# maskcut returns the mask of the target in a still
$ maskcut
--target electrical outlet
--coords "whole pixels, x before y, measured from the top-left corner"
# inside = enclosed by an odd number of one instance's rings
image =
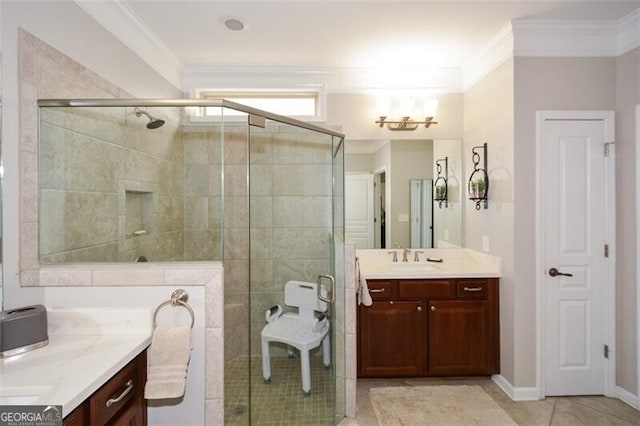
[[[488,236],[482,236],[482,251],[487,252],[489,252],[490,251],[489,238]]]
[[[398,217],[398,222],[409,222],[409,214],[405,214],[407,213],[403,214],[399,214]]]

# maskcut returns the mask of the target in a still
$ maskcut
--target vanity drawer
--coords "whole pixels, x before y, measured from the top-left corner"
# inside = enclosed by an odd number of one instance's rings
[[[488,281],[484,280],[456,280],[456,294],[458,298],[479,299],[486,299],[488,295],[488,289],[489,285]]]
[[[395,290],[396,288],[394,282],[387,280],[367,280],[367,284],[369,291],[372,300],[386,300],[398,297]]]
[[[144,385],[146,369],[146,355],[143,353],[128,364],[99,389],[90,397],[91,425],[105,424],[111,419],[132,400],[142,394]]]
[[[455,297],[455,291],[453,284],[450,280],[437,280],[433,279],[425,280],[413,280],[400,280],[398,283],[398,292],[400,298],[435,298],[446,299]]]

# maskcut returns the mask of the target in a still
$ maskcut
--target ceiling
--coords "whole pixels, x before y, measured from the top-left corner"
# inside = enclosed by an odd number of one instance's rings
[[[298,0],[283,1],[121,0],[138,18],[175,56],[186,70],[208,68],[274,68],[334,69],[347,68],[389,69],[458,67],[483,48],[490,39],[513,19],[554,20],[617,20],[640,7],[640,0],[628,1],[559,0],[547,1],[514,0],[499,2],[473,1],[408,1],[396,0],[374,1],[320,1]],[[243,21],[247,27],[241,32],[229,31],[223,22],[230,17]]]

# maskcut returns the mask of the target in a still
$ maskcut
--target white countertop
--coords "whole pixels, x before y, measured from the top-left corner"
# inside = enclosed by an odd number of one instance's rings
[[[469,249],[410,249],[407,262],[402,262],[402,249],[358,249],[355,254],[359,259],[361,277],[367,279],[378,279],[401,278],[411,279],[458,278],[498,278],[502,276],[502,262],[499,258]],[[415,251],[420,251],[425,253],[419,253],[419,261],[415,263],[414,258]],[[426,262],[426,258],[442,259],[442,262]],[[393,255],[387,252],[397,251],[397,262],[392,261]]]
[[[151,310],[142,309],[102,310],[98,309],[48,310],[49,334],[49,344],[45,347],[8,358],[0,359],[0,403],[21,405],[63,405],[63,416],[67,415],[149,345],[151,341]]]

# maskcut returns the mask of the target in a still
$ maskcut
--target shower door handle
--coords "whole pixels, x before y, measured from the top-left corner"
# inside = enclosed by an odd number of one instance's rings
[[[331,304],[335,302],[335,280],[333,276],[329,275],[325,275],[321,274],[322,275],[318,275],[317,282],[317,295],[318,299],[324,302]],[[331,284],[330,292],[327,293],[328,297],[323,296],[322,291],[322,279],[328,279]]]

